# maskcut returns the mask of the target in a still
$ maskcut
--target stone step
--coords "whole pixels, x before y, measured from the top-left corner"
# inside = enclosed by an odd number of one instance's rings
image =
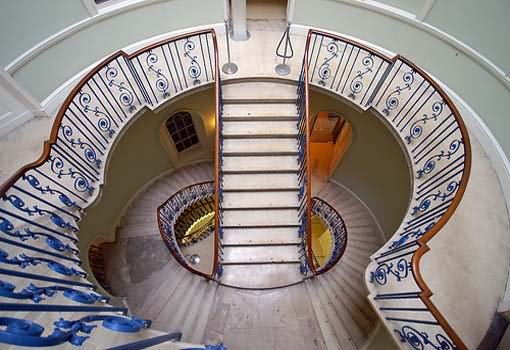
[[[244,189],[257,189],[264,190],[268,189],[291,188],[298,189],[298,178],[296,174],[260,174],[256,175],[252,174],[227,174],[223,176],[223,190],[235,189],[239,190]]]
[[[275,172],[283,170],[288,171],[297,171],[299,168],[297,157],[293,156],[276,156],[260,157],[256,156],[236,157],[230,157],[226,156],[223,160],[222,171],[266,171],[269,173]]]
[[[284,152],[297,152],[298,148],[296,139],[288,138],[277,139],[275,138],[248,138],[246,139],[225,139],[223,145],[223,150],[224,154],[228,154],[230,152],[234,152],[239,153],[244,152],[248,153],[252,152],[256,152],[260,153],[265,152],[269,153]]]
[[[288,84],[273,82],[265,82],[242,82],[238,83],[224,84],[222,88],[223,97],[226,99],[238,98],[249,99],[270,99],[276,96],[287,99],[296,98],[297,94],[297,86],[293,84]]]
[[[223,98],[224,105],[231,104],[240,104],[244,105],[261,104],[296,104],[297,100],[297,97],[289,98],[274,98],[270,97],[266,98],[257,98],[249,97],[247,98]]]
[[[240,117],[247,116],[245,117],[256,116],[292,116],[294,117],[298,114],[296,105],[293,103],[284,104],[280,103],[266,104],[228,104],[224,105],[222,115],[226,117],[231,116]]]
[[[233,208],[257,208],[286,207],[295,208],[299,207],[298,192],[296,191],[290,191],[280,192],[272,191],[270,192],[225,192],[223,195],[223,199],[222,204],[224,209]]]
[[[273,246],[227,246],[223,247],[223,259],[222,264],[230,264],[234,263],[238,264],[269,263],[299,262],[299,249],[297,245],[277,245]]]
[[[266,121],[262,122],[258,121],[249,121],[245,122],[233,121],[223,122],[223,128],[222,132],[224,137],[236,136],[241,135],[246,136],[269,135],[287,135],[292,136],[297,135],[298,131],[296,126],[296,122],[290,121]]]
[[[233,244],[263,244],[300,243],[301,239],[299,238],[297,228],[289,228],[227,228],[223,230],[222,244],[226,245]]]
[[[279,209],[275,210],[238,210],[232,211],[228,210],[223,212],[223,226],[228,227],[268,227],[272,226],[283,227],[289,227],[298,226],[298,211],[294,209]]]
[[[268,264],[264,265],[223,265],[223,274],[221,278],[221,283],[227,285],[237,287],[258,289],[273,288],[280,287],[300,282],[304,279],[299,270],[299,264]]]

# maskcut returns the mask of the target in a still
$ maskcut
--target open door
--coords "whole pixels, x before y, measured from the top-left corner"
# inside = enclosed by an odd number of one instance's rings
[[[310,141],[310,158],[312,171],[313,175],[321,179],[326,179],[331,176],[339,164],[350,145],[352,140],[352,128],[350,122],[346,120],[336,113],[330,112],[319,112],[312,122]]]

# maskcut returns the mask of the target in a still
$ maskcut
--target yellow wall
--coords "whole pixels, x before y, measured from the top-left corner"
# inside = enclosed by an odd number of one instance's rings
[[[327,226],[323,220],[315,214],[312,218],[312,250],[314,254],[319,262],[320,266],[323,266],[330,255],[332,247],[332,243],[331,234]]]

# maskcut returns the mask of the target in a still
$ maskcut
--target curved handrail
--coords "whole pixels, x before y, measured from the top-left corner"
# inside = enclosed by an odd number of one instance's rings
[[[335,208],[324,200],[318,197],[313,197],[312,200],[313,201],[312,214],[318,215],[322,219],[325,221],[329,228],[334,244],[331,256],[326,264],[317,269],[315,275],[319,275],[329,271],[332,267],[336,265],[343,255],[347,246],[348,240],[348,232],[344,221],[342,217]]]
[[[44,164],[50,156],[51,149],[57,142],[59,130],[62,122],[65,117],[70,105],[76,97],[93,76],[113,62],[117,59],[122,57],[127,60],[132,60],[147,52],[164,45],[195,36],[199,36],[203,34],[211,34],[213,41],[213,48],[215,53],[216,65],[217,67],[218,52],[215,31],[212,29],[205,29],[191,32],[169,38],[140,49],[131,54],[128,54],[122,50],[117,51],[105,59],[84,76],[71,91],[63,103],[59,110],[51,128],[49,140],[45,141],[43,147],[43,152],[37,160],[24,166],[17,171],[0,186],[0,196],[5,194],[10,187],[17,181],[28,171]],[[145,101],[152,105],[154,104],[149,101]],[[216,66],[215,72],[218,71]]]
[[[14,229],[27,224],[77,243],[77,229],[74,223],[80,220],[83,210],[99,195],[105,174],[106,163],[118,137],[139,112],[145,108],[155,109],[171,99],[196,87],[215,82],[218,89],[218,47],[214,29],[205,29],[179,35],[155,43],[129,54],[121,50],[114,53],[100,63],[80,80],[64,101],[53,123],[49,139],[44,144],[43,152],[39,159],[21,168],[0,187],[0,231],[23,240],[29,233],[21,233]],[[34,228],[30,234],[35,237]]]
[[[393,301],[416,296],[435,321],[418,321],[392,316],[391,312],[400,308],[382,307],[378,311],[385,316],[386,323],[404,324],[406,320],[418,324],[436,324],[445,332],[436,334],[436,340],[444,340],[460,349],[466,349],[465,345],[430,299],[432,294],[422,276],[419,263],[422,256],[428,251],[427,242],[433,238],[452,216],[466,190],[471,164],[471,153],[468,133],[457,109],[451,100],[435,81],[421,69],[402,56],[389,57],[371,48],[344,37],[318,30],[310,30],[307,37],[304,70],[308,74],[307,82],[342,96],[363,110],[371,108],[376,111],[398,137],[416,176],[413,181],[413,197],[401,226],[390,240],[374,255],[367,271],[371,271],[369,279],[373,289],[378,291],[373,301],[376,306],[377,301],[384,298]],[[399,289],[395,284],[409,277],[411,272],[418,292],[388,293]],[[395,331],[401,340],[411,342],[418,331],[410,326],[406,325]],[[393,276],[397,282],[388,283],[391,287],[386,286],[389,276]],[[406,284],[405,288],[415,288]]]
[[[214,195],[213,186],[213,181],[203,181],[205,182],[196,183],[185,187],[173,194],[163,203],[157,209],[157,219],[161,237],[172,255],[179,264],[189,271],[208,279],[214,279],[215,271],[214,265],[210,274],[206,274],[191,267],[187,262],[180,250],[175,235],[173,227],[177,219],[178,215],[188,207],[200,199]],[[177,213],[171,206],[174,203],[178,203]]]

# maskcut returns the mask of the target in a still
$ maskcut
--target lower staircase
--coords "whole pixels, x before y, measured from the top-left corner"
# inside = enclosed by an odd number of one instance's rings
[[[171,255],[160,236],[156,215],[158,206],[174,193],[192,184],[213,180],[211,163],[201,163],[182,168],[154,182],[134,200],[126,212],[120,228],[118,229],[115,243],[108,245],[105,252],[106,260],[106,275],[114,295],[123,296],[131,310],[152,320],[152,330],[171,332],[177,329],[182,333],[182,341],[197,344],[201,343],[218,285],[190,272],[180,265]]]
[[[222,284],[246,288],[272,288],[300,282],[303,278],[300,272],[300,239],[298,235],[298,211],[299,207],[297,123],[296,86],[272,81],[246,81],[223,84],[222,140],[223,148],[221,167],[223,195],[221,201],[222,227],[223,267]]]
[[[362,349],[376,327],[377,318],[366,297],[367,291],[362,273],[368,264],[369,257],[382,242],[381,232],[369,211],[352,193],[333,183],[317,186],[313,195],[322,199],[335,208],[342,216],[348,231],[348,245],[339,263],[326,273],[290,287],[267,290],[248,290],[223,286],[225,274],[219,283],[207,280],[186,270],[171,255],[160,237],[155,216],[156,208],[167,198],[182,189],[193,184],[212,180],[212,167],[210,163],[201,163],[182,168],[154,182],[135,198],[125,214],[115,242],[106,248],[106,277],[115,295],[123,296],[130,309],[139,316],[153,321],[151,332],[171,332],[178,328],[182,333],[182,341],[197,344],[213,344],[224,343],[229,350],[292,348],[296,350],[315,350]],[[279,243],[297,242],[297,230],[293,228],[242,228],[237,231],[237,244],[244,243],[248,247],[257,242],[273,243],[272,249],[280,248]],[[230,283],[248,285],[246,281],[254,281],[252,286],[260,285],[267,274],[257,274],[256,267],[274,266],[274,275],[284,280],[285,266],[294,274],[299,267],[294,264],[247,264],[244,268],[259,279],[244,274]],[[234,239],[236,229],[225,229],[223,242],[228,248],[228,242]],[[295,281],[301,281],[304,277],[295,273]],[[261,181],[259,185],[271,185],[269,181]],[[242,267],[237,265],[225,266],[225,272],[231,267]],[[258,258],[247,254],[246,259]],[[239,182],[248,187],[248,182]]]

